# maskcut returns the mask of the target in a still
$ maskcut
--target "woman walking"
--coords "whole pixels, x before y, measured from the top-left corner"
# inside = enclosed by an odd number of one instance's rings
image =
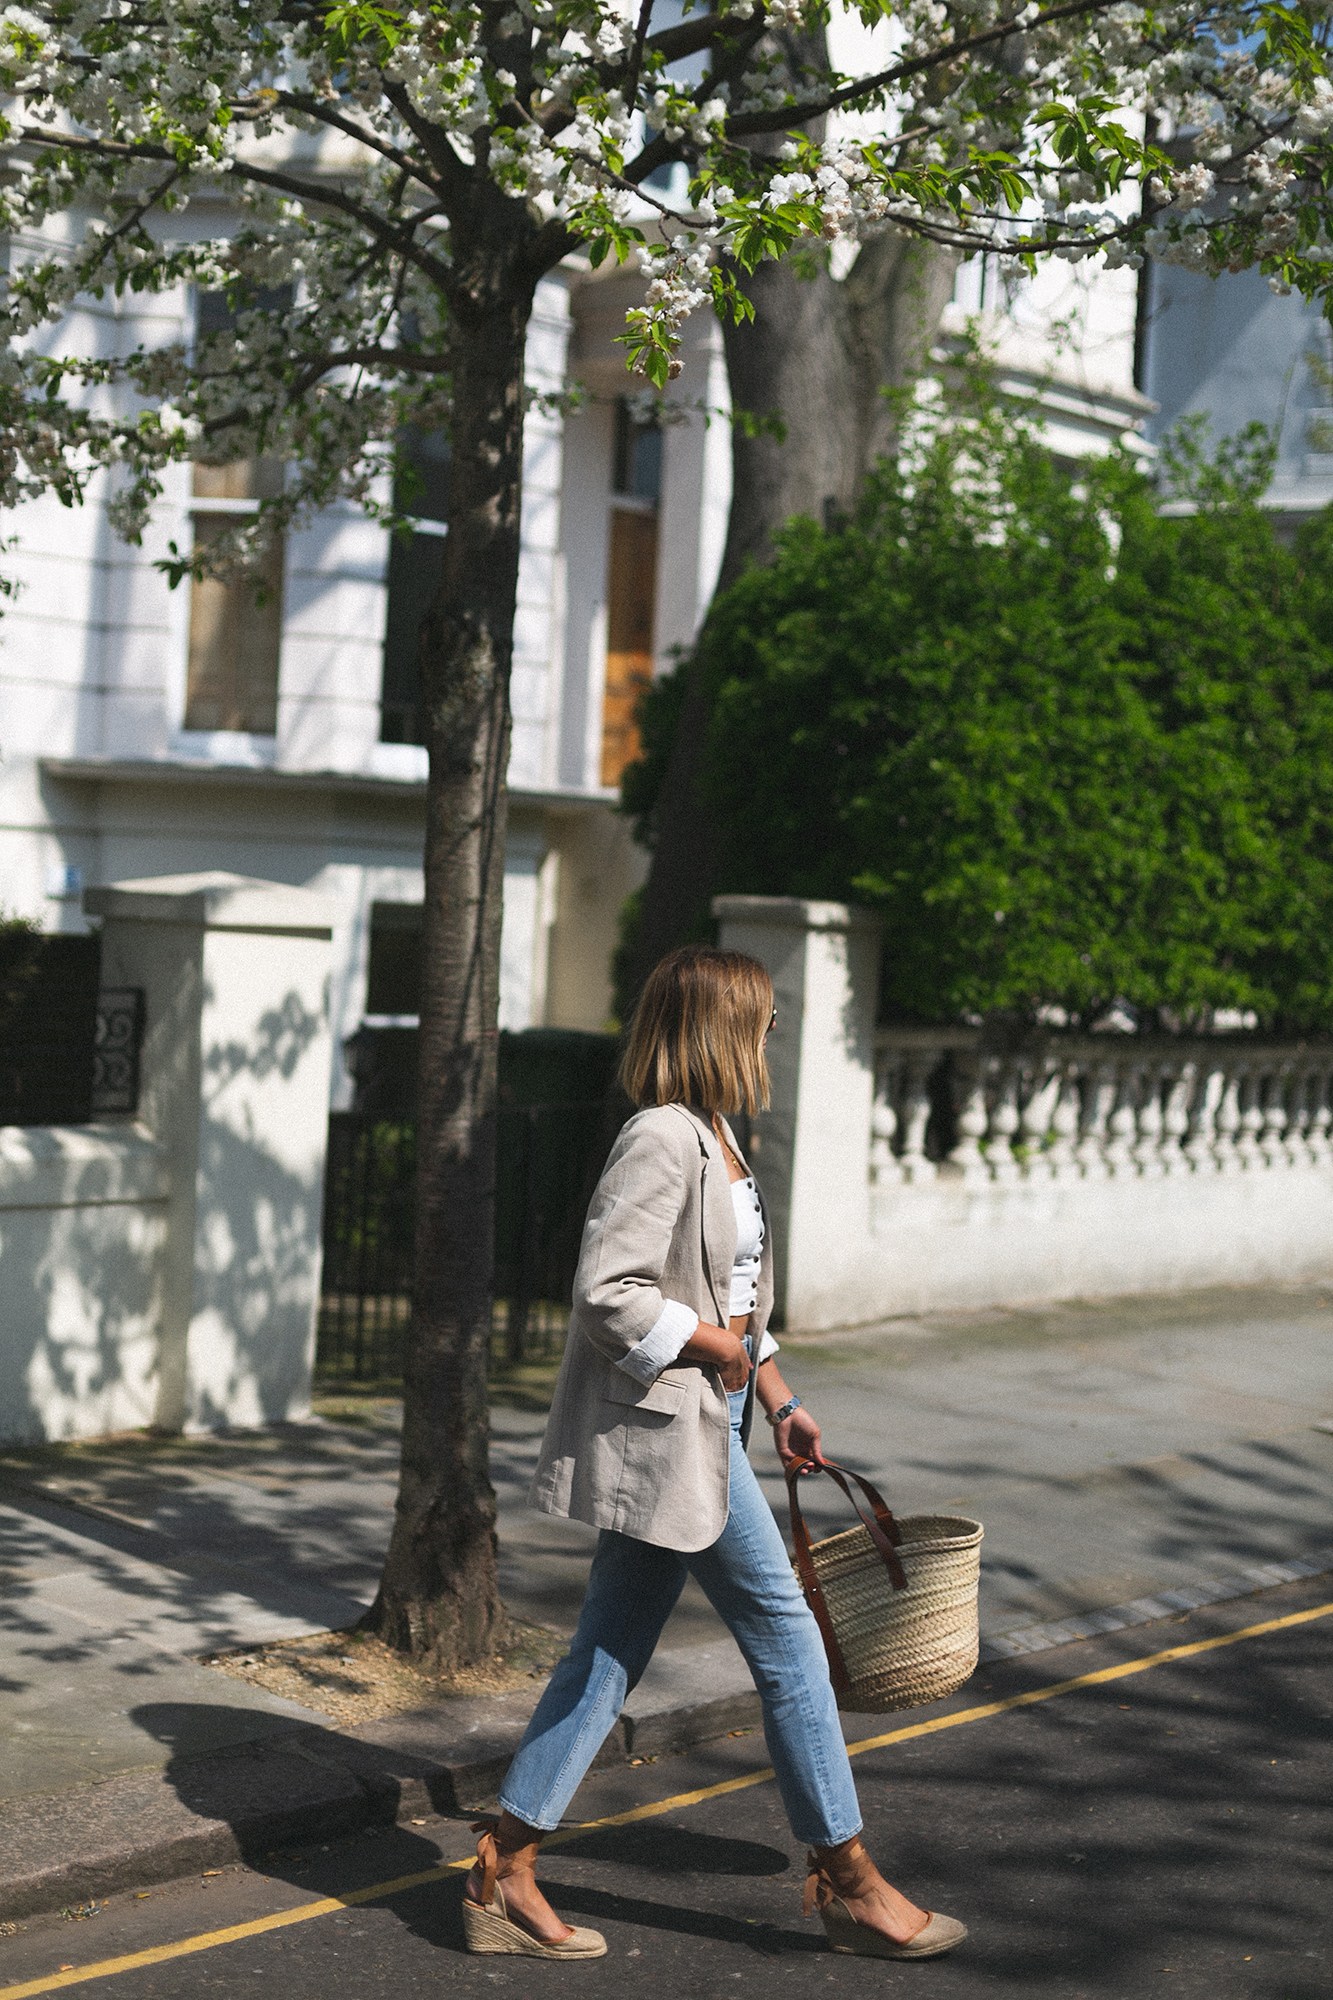
[[[767,1323],[772,1305],[772,1248],[762,1196],[725,1116],[768,1106],[765,1041],[777,1018],[767,971],[745,955],[692,945],[668,955],[651,974],[636,1010],[620,1074],[639,1111],[623,1127],[592,1200],[581,1247],[568,1338],[531,1497],[540,1510],[589,1522],[601,1530],[579,1623],[569,1651],[552,1675],[501,1787],[499,1824],[483,1831],[462,1907],[469,1950],[561,1959],[601,1957],[607,1946],[598,1932],[565,1926],[540,1891],[533,1870],[542,1835],[556,1826],[649,1659],[688,1575],[695,1577],[739,1644],[760,1694],[766,1740],[793,1835],[810,1848],[806,1912],[817,1906],[834,1949],[887,1958],[934,1957],[967,1935],[959,1922],[918,1908],[884,1880],[860,1840],[861,1818],[821,1640],[745,1451],[757,1399],[784,1464],[819,1455],[820,1429],[782,1378]]]

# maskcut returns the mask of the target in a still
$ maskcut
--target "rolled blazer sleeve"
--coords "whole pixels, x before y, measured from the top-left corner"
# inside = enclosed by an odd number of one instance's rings
[[[699,1316],[688,1305],[666,1298],[659,1286],[683,1204],[685,1164],[680,1147],[657,1119],[641,1114],[622,1130],[590,1204],[574,1287],[574,1305],[584,1332],[607,1358],[647,1382],[678,1354],[693,1332]]]
[[[663,1369],[675,1361],[698,1327],[699,1315],[681,1301],[667,1298],[658,1319],[643,1339],[618,1358],[616,1365],[643,1383],[651,1383]]]

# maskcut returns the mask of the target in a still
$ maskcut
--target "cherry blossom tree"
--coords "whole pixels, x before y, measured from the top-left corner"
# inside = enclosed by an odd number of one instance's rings
[[[487,1654],[503,1633],[486,1456],[497,987],[527,325],[537,282],[565,258],[638,260],[645,288],[624,329],[627,365],[658,391],[673,376],[685,317],[709,305],[732,327],[749,321],[768,265],[835,244],[881,265],[914,244],[1014,260],[1166,257],[1206,270],[1258,262],[1278,284],[1328,296],[1333,107],[1325,4],[1145,4],[1122,0],[862,0],[857,60],[834,60],[823,0],[335,0],[40,0],[0,7],[0,228],[8,242],[0,371],[0,505],[51,490],[69,505],[96,491],[128,539],[142,535],[171,461],[280,457],[287,482],[240,527],[174,559],[173,574],[257,559],[267,538],[339,499],[390,522],[395,441],[409,425],[449,430],[453,470],[438,595],[423,628],[421,666],[429,762],[416,1295],[407,1362],[402,1475],[395,1528],[373,1620],[390,1640],[452,1666]],[[227,323],[190,344],[135,339],[134,298],[193,286],[227,296]],[[81,352],[68,314],[86,299],[112,299],[130,338]],[[673,198],[659,170],[684,165]]]

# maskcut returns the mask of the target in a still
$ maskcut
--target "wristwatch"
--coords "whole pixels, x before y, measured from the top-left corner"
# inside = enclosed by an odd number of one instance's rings
[[[793,1395],[777,1409],[767,1415],[767,1420],[771,1426],[775,1427],[793,1414],[795,1410],[803,1406],[800,1397]]]

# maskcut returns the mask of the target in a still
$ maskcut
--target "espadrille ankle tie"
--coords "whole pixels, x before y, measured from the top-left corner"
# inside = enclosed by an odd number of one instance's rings
[[[825,1908],[832,1899],[850,1895],[857,1898],[868,1889],[867,1873],[873,1871],[873,1863],[860,1837],[854,1838],[843,1850],[843,1859],[858,1864],[855,1883],[836,1884],[826,1864],[821,1862],[813,1848],[807,1854],[807,1873],[803,1901],[803,1914],[808,1917]]]
[[[498,1844],[496,1822],[489,1820],[481,1820],[472,1824],[472,1831],[478,1836],[477,1863],[482,1872],[482,1894],[479,1900],[484,1908],[489,1906],[493,1900],[497,1882],[515,1872],[534,1871],[540,1843],[532,1841],[502,1853]]]

